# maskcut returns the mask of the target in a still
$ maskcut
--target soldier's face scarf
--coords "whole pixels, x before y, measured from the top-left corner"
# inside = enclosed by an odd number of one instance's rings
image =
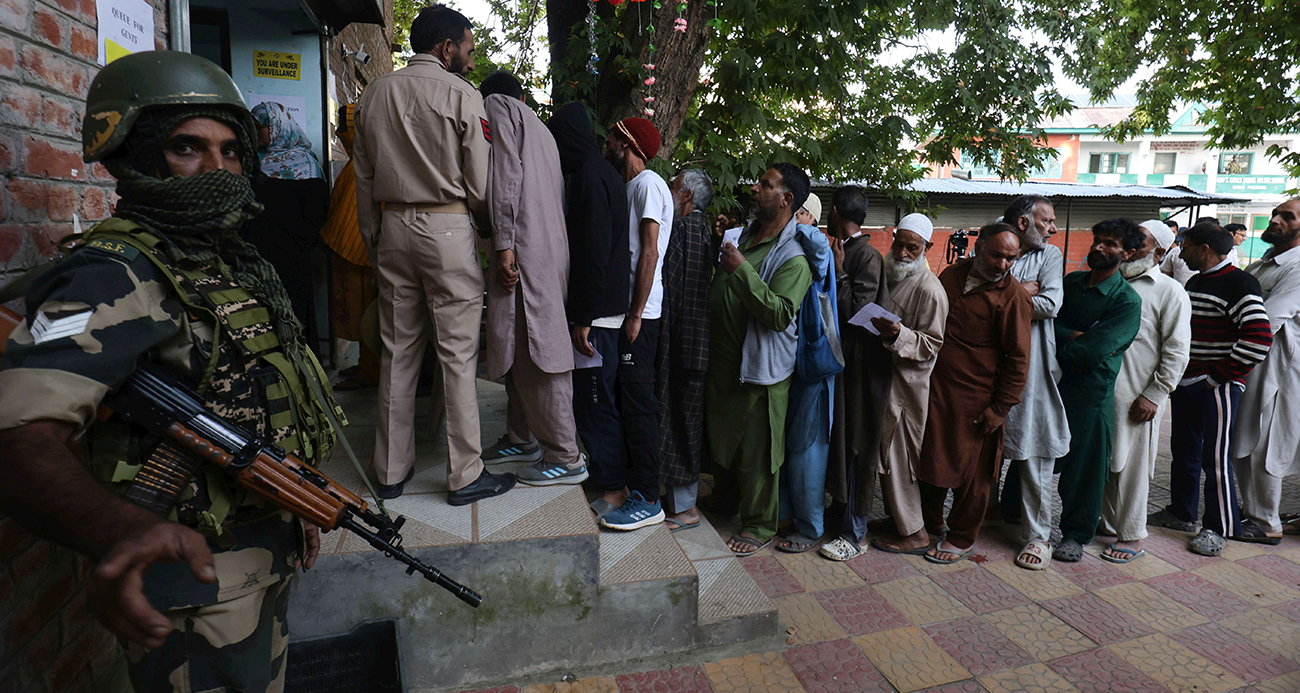
[[[161,144],[180,123],[192,117],[210,117],[229,126],[237,135],[242,145],[241,160],[247,173],[258,169],[250,134],[229,110],[205,106],[179,106],[153,114],[151,120],[129,136],[123,155],[104,162],[118,180],[117,191],[120,197],[114,216],[135,222],[162,237],[164,250],[173,260],[199,263],[226,262],[238,281],[271,311],[281,341],[287,345],[299,340],[302,330],[283,285],[273,266],[258,254],[256,248],[239,237],[240,228],[264,209],[256,200],[247,175],[238,175],[220,169],[189,177],[171,176],[160,179],[144,171],[167,170]]]

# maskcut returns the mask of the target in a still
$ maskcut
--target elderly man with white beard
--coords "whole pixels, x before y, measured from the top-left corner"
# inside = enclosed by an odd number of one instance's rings
[[[1159,440],[1159,431],[1169,395],[1177,386],[1189,360],[1191,333],[1191,303],[1180,283],[1161,271],[1160,262],[1175,240],[1175,233],[1161,220],[1149,220],[1140,224],[1145,240],[1131,260],[1120,265],[1120,273],[1142,300],[1141,328],[1125,355],[1115,386],[1114,405],[1114,437],[1110,471],[1105,486],[1099,535],[1108,545],[1101,558],[1112,563],[1128,563],[1144,555],[1140,542],[1147,536],[1146,520],[1149,489]]]
[[[914,465],[920,453],[927,420],[930,376],[943,341],[949,300],[940,281],[926,266],[924,255],[932,246],[933,223],[923,214],[909,214],[899,221],[890,251],[884,256],[885,277],[899,322],[874,317],[873,326],[880,331],[883,345],[892,353],[892,383],[882,422],[878,471],[881,476],[881,488],[896,526],[896,536],[875,538],[871,545],[880,550],[895,553],[925,554],[931,540],[924,526],[920,494]]]

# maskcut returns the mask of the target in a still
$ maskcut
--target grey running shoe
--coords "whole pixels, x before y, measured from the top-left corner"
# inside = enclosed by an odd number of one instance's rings
[[[542,452],[538,443],[534,441],[522,444],[515,444],[510,440],[508,435],[504,435],[490,448],[482,451],[481,458],[485,464],[495,464],[509,462],[535,462],[541,460]]]
[[[533,486],[568,485],[578,485],[589,477],[585,455],[580,454],[578,467],[573,469],[543,460],[538,462],[531,466],[520,469],[517,473],[518,480],[522,483]]]

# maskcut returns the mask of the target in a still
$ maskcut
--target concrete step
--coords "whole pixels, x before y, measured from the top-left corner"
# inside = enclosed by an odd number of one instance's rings
[[[676,532],[673,536],[691,561],[698,577],[698,618],[696,632],[696,646],[726,645],[766,637],[778,631],[779,627],[776,608],[728,548],[725,542],[708,518],[701,514],[701,526]]]

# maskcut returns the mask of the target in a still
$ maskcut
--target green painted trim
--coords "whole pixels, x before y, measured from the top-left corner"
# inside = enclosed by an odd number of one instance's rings
[[[1098,174],[1088,173],[1078,173],[1076,182],[1082,184],[1096,184],[1096,178]]]

